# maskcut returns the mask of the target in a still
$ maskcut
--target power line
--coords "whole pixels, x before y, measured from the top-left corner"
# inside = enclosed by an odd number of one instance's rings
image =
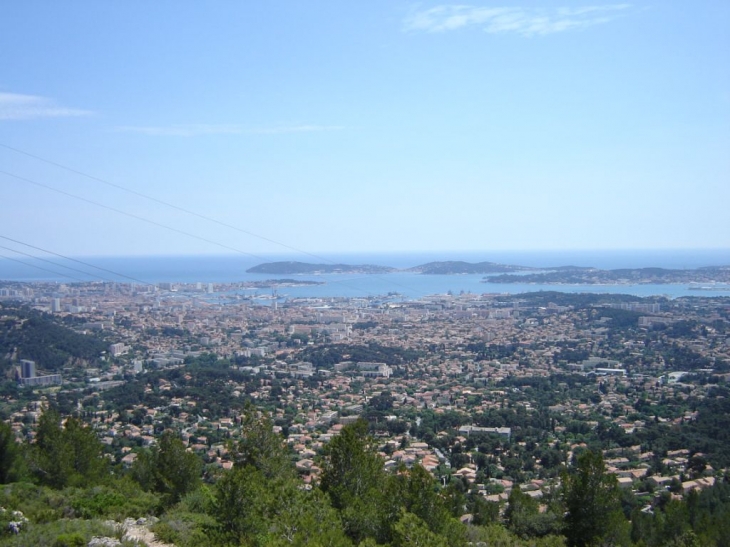
[[[17,262],[26,266],[49,272],[54,274],[81,282],[85,282],[86,281],[75,277],[64,274],[60,272],[56,271],[36,265],[31,264],[18,259],[12,258],[2,254],[0,254],[1,258],[12,261]]]
[[[2,170],[0,170],[0,173],[11,177],[43,188],[117,213],[132,218],[205,242],[245,255],[265,261],[264,258],[218,242],[148,219],[144,217],[115,208],[39,182]],[[93,265],[50,251],[43,249],[8,238],[4,236],[0,236],[5,239],[31,247],[48,253],[111,273],[141,283],[151,285],[151,284],[126,275]],[[351,286],[336,280],[331,282],[368,294],[369,292],[354,286]]]
[[[214,218],[171,203],[149,195],[109,181],[53,161],[19,149],[0,143],[1,147],[51,165],[70,172],[137,196],[207,221],[239,232],[305,255],[327,262],[335,263],[328,259],[281,242],[252,232],[219,220]],[[254,255],[249,255],[257,258],[261,258]]]
[[[48,185],[2,170],[0,170],[1,174],[41,187],[54,192],[103,208],[131,218],[187,236],[231,251],[256,258],[260,260],[266,260],[261,257],[221,243],[157,222],[138,215],[121,210],[101,203]]]
[[[0,173],[11,177],[46,189],[117,213],[126,216],[205,242],[245,255],[265,261],[265,259],[261,257],[221,243],[160,223],[132,213],[127,212],[63,190],[2,170],[0,170]],[[33,247],[40,250],[99,269],[136,281],[147,284],[149,283],[109,270],[95,266],[49,251]],[[332,282],[369,295],[369,292],[354,286],[351,286],[336,280]],[[2,236],[1,237],[16,242],[18,241]]]
[[[115,281],[110,279],[78,269],[65,265],[61,264],[21,251],[0,245],[0,248],[13,252],[41,261],[46,262],[50,264],[64,268],[93,277],[97,277],[100,279],[107,281]]]
[[[154,286],[154,284],[105,268],[101,267],[76,259],[45,249],[5,236],[0,235],[0,238],[22,245],[62,258],[67,260],[110,273],[116,276],[122,277],[138,283],[151,286]]]
[[[144,193],[73,168],[68,166],[8,145],[0,142],[0,147],[73,173],[153,202],[218,225],[242,233],[296,252],[332,264],[336,264],[332,260],[270,238],[266,237],[214,218],[171,203]],[[267,260],[259,256],[236,249],[153,221],[103,205],[98,204],[103,207],[173,231],[240,253],[265,261]],[[402,284],[388,280],[390,284],[416,293],[425,294],[420,291]],[[1,171],[6,174],[47,188],[54,191],[65,192]],[[365,293],[370,293],[356,287],[349,287]],[[92,203],[96,203],[84,198],[77,198]],[[373,276],[379,280],[383,277]],[[345,286],[342,282],[333,281]],[[71,194],[64,194],[76,197]]]

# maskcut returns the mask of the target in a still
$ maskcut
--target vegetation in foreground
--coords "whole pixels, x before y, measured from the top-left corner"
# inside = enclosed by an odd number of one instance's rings
[[[539,502],[516,488],[511,493],[507,511],[500,517],[499,507],[454,481],[443,489],[422,466],[386,471],[364,419],[348,426],[328,444],[322,462],[321,481],[309,487],[298,475],[282,440],[267,417],[251,411],[245,416],[242,439],[229,445],[235,463],[232,469],[202,480],[202,463],[172,432],[165,432],[156,446],[143,452],[128,471],[109,465],[94,432],[73,417],[63,420],[54,409],[43,413],[34,441],[17,445],[5,424],[0,427],[0,471],[5,484],[0,491],[2,511],[2,545],[86,545],[92,536],[119,534],[105,522],[156,515],[160,519],[152,528],[159,539],[183,547],[318,545],[458,546],[482,542],[488,545],[576,546],[597,545],[730,545],[730,485],[725,480],[703,492],[682,497],[668,495],[651,511],[642,511],[634,499],[619,489],[615,476],[606,473],[601,452],[584,451],[562,475],[562,488],[551,498]],[[24,520],[13,534],[11,523]]]

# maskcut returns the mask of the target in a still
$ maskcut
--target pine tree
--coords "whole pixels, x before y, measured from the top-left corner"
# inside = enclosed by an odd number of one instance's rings
[[[620,503],[620,492],[616,476],[606,473],[602,453],[587,451],[578,457],[575,466],[563,476],[563,499],[567,512],[565,519],[566,527],[565,533],[569,546],[581,547],[599,542],[610,545],[622,545],[628,543],[628,523],[623,515]]]
[[[0,421],[0,484],[6,484],[18,479],[18,465],[20,462],[20,447],[15,441],[15,436],[13,430],[7,423]]]
[[[61,418],[57,411],[49,409],[42,414],[37,428],[35,442],[30,450],[30,467],[33,474],[40,483],[56,488],[63,488],[67,486],[84,487],[100,483],[108,475],[108,462],[103,456],[103,447],[93,430],[75,417],[68,418],[62,428]]]
[[[132,476],[145,490],[157,492],[164,495],[166,505],[171,505],[178,502],[184,495],[194,490],[200,485],[201,479],[202,463],[196,454],[187,451],[183,443],[173,432],[168,430],[163,433],[156,446],[149,450],[140,452],[132,468]]]

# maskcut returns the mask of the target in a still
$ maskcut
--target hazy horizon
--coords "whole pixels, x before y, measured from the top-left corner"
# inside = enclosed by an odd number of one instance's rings
[[[724,249],[703,249],[587,250],[563,250],[443,251],[310,253],[296,252],[262,253],[256,256],[237,254],[139,255],[116,256],[112,255],[45,257],[46,263],[26,256],[22,263],[0,257],[0,280],[9,273],[34,272],[39,277],[44,277],[42,271],[33,272],[34,269],[71,267],[98,274],[101,272],[82,263],[105,267],[117,272],[128,271],[162,270],[183,268],[191,272],[202,271],[239,270],[269,262],[292,261],[306,263],[328,264],[341,263],[355,265],[369,264],[404,269],[438,261],[490,262],[539,268],[567,266],[592,267],[603,269],[658,267],[672,269],[689,269],[718,266],[730,266],[730,248]]]

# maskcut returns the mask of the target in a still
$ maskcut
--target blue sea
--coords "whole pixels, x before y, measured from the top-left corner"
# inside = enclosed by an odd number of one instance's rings
[[[263,262],[286,260],[317,263],[375,264],[403,269],[433,261],[460,260],[471,262],[485,261],[542,268],[571,265],[596,267],[603,269],[650,267],[677,268],[692,268],[730,265],[730,249],[717,250],[545,251],[513,251],[344,254],[318,254],[316,258],[306,254],[266,255],[257,258],[241,255],[210,256],[96,257],[78,257],[80,263],[54,257],[43,257],[53,263],[22,257],[24,264],[0,258],[0,280],[33,282],[38,281],[69,283],[81,281],[107,281],[149,283],[226,283],[263,280],[282,277],[325,282],[323,285],[283,288],[279,290],[280,297],[362,297],[397,293],[409,299],[435,294],[454,293],[515,293],[548,291],[630,294],[640,296],[663,295],[673,298],[683,296],[730,296],[730,292],[719,290],[689,290],[687,284],[669,285],[581,285],[493,284],[483,282],[484,275],[423,275],[406,272],[378,275],[323,274],[294,276],[290,275],[248,274],[247,269]]]

